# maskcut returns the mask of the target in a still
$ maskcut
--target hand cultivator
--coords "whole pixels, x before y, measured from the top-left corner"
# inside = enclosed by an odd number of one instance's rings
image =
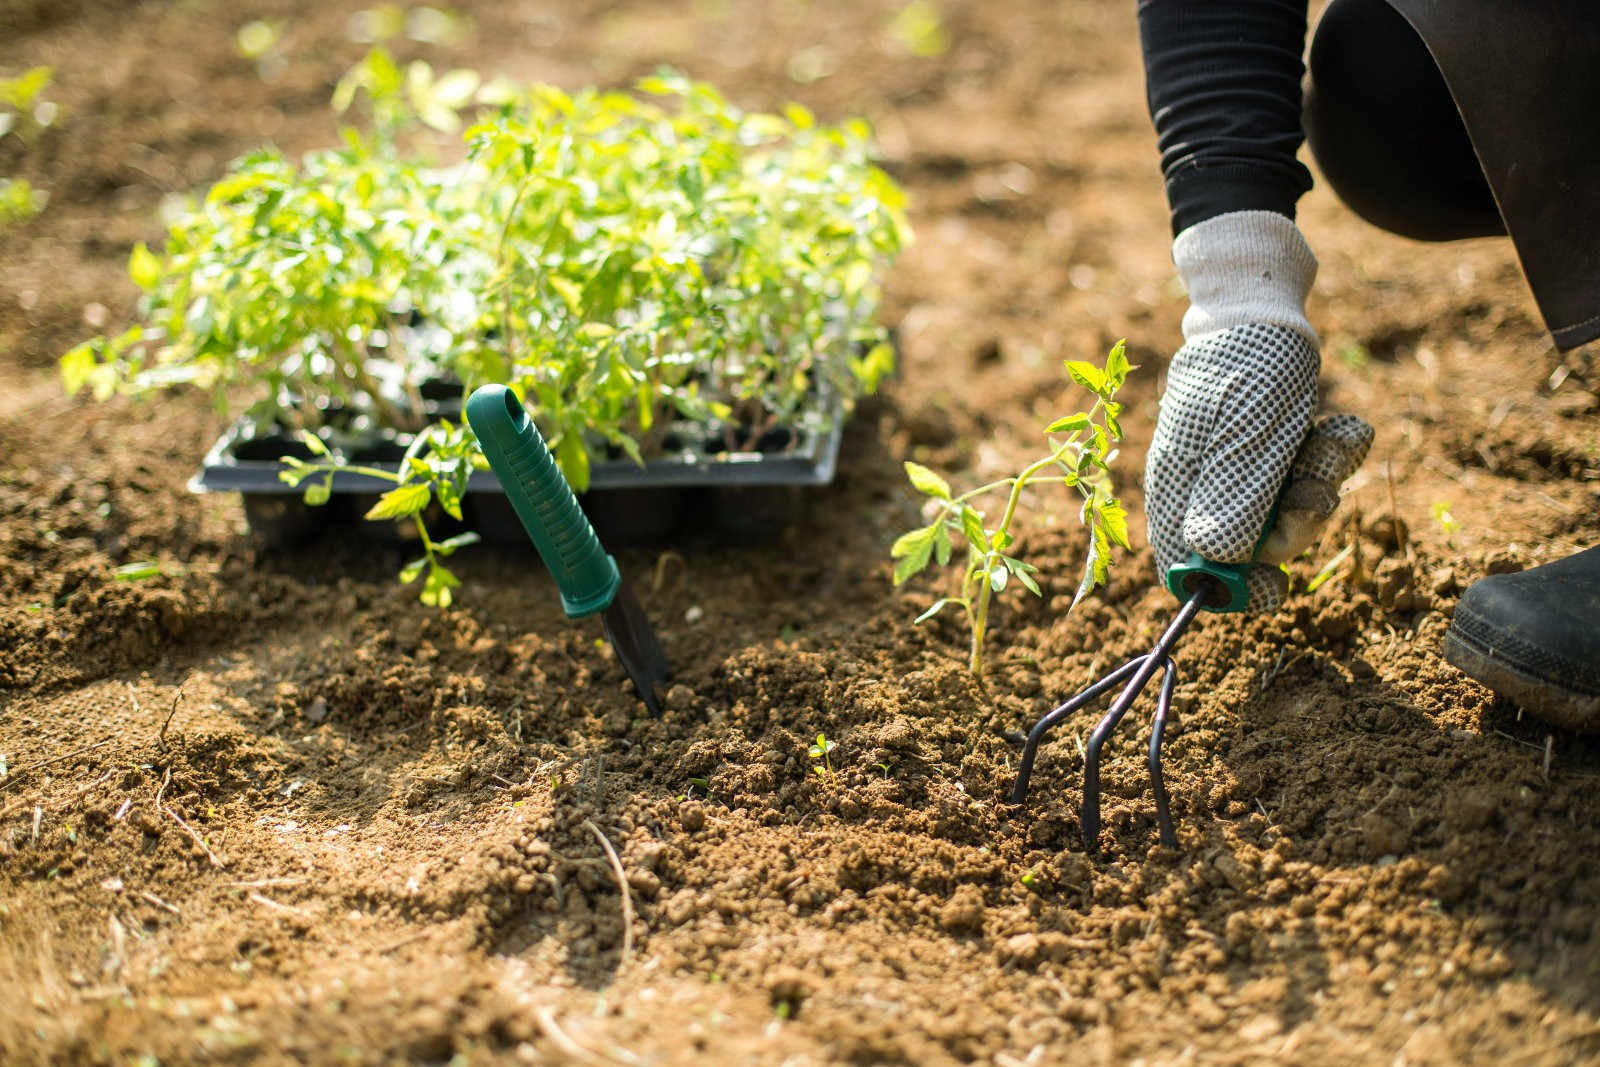
[[[661,713],[655,686],[670,677],[670,667],[647,618],[611,556],[604,550],[543,439],[517,396],[502,385],[487,385],[475,390],[466,405],[467,419],[516,512],[560,590],[564,609],[570,619],[601,613],[606,634],[644,703],[653,714]]]
[[[1178,676],[1171,652],[1199,612],[1230,613],[1243,611],[1250,600],[1246,576],[1249,565],[1219,564],[1194,555],[1185,562],[1168,570],[1167,587],[1182,600],[1181,608],[1148,654],[1135,657],[1041,718],[1030,731],[1023,752],[1019,774],[1010,798],[1013,804],[1024,804],[1037,751],[1046,733],[1075,712],[1126,681],[1122,691],[1092,733],[1086,749],[1082,807],[1080,823],[1086,847],[1094,852],[1100,828],[1100,758],[1102,747],[1157,672],[1164,671],[1152,724],[1148,765],[1153,788],[1161,844],[1174,848],[1178,845],[1161,767],[1162,741]]]

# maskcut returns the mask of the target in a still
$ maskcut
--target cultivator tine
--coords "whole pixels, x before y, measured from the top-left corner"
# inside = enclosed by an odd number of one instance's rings
[[[1128,662],[1056,708],[1038,721],[1029,733],[1024,749],[1018,776],[1011,797],[1011,804],[1021,804],[1025,802],[1038,747],[1048,731],[1069,716],[1120,683],[1140,666],[1146,657],[1140,656]]]
[[[1025,802],[1038,746],[1048,731],[1071,714],[1126,680],[1124,688],[1095,728],[1086,747],[1082,810],[1079,824],[1088,850],[1094,851],[1100,827],[1100,756],[1103,746],[1159,669],[1165,671],[1152,724],[1149,762],[1162,844],[1173,846],[1177,844],[1160,764],[1162,740],[1176,683],[1176,668],[1171,656],[1172,649],[1213,592],[1208,584],[1203,584],[1187,600],[1149,654],[1132,659],[1041,718],[1029,733],[1011,800],[1015,805]]]
[[[1176,848],[1178,843],[1170,814],[1169,797],[1165,787],[1161,761],[1162,742],[1177,679],[1177,672],[1175,662],[1169,657],[1165,663],[1162,684],[1158,694],[1157,707],[1152,723],[1149,751],[1149,766],[1161,843],[1165,846]]]

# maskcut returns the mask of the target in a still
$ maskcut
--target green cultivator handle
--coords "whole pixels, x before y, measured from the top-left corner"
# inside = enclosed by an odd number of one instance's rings
[[[1202,610],[1215,613],[1232,613],[1244,611],[1249,601],[1248,572],[1254,563],[1236,564],[1222,563],[1208,560],[1197,553],[1192,553],[1185,561],[1168,569],[1166,577],[1167,588],[1181,601],[1187,601],[1198,589],[1201,582],[1208,579],[1214,583],[1214,592],[1202,605]]]
[[[1201,610],[1212,613],[1234,613],[1246,611],[1249,601],[1248,571],[1257,563],[1270,533],[1276,524],[1284,490],[1279,491],[1249,563],[1225,563],[1209,560],[1194,552],[1182,563],[1172,566],[1166,573],[1166,587],[1182,602],[1188,601],[1208,579],[1213,584],[1213,592],[1201,606]]]
[[[560,589],[564,610],[569,618],[581,618],[607,610],[616,597],[622,580],[615,559],[606,553],[545,442],[517,396],[503,385],[486,385],[476,389],[466,403],[466,416],[488,461],[540,555]]]

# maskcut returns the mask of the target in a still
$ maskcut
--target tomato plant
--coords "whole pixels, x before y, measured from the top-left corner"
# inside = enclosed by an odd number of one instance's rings
[[[970,670],[981,678],[984,666],[983,648],[991,599],[1014,579],[1035,595],[1043,595],[1034,576],[1038,569],[1009,553],[1018,539],[1013,531],[1024,490],[1031,486],[1053,483],[1075,488],[1081,498],[1080,519],[1089,533],[1084,571],[1069,609],[1109,576],[1111,545],[1130,548],[1125,510],[1111,492],[1109,473],[1116,456],[1114,443],[1123,437],[1119,419],[1123,406],[1114,399],[1131,369],[1121,340],[1110,351],[1103,367],[1086,361],[1065,361],[1070,378],[1096,396],[1091,408],[1054,419],[1044,430],[1051,444],[1048,452],[1015,475],[955,495],[944,477],[909,460],[904,465],[912,486],[932,500],[933,522],[903,534],[892,547],[894,585],[900,585],[935,561],[942,567],[951,563],[955,537],[965,541],[967,552],[957,593],[939,599],[915,620],[918,624],[954,604],[962,608],[971,633]],[[973,502],[1004,490],[1004,506],[993,522]]]

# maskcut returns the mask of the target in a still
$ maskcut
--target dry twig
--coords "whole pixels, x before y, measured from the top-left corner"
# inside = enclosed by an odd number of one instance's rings
[[[165,737],[168,727],[178,709],[183,693],[181,685],[174,697],[171,708],[160,728],[158,734],[158,745],[162,750],[166,749]]]
[[[146,891],[140,891],[137,895],[141,898],[155,906],[174,915],[180,915],[179,910],[173,905],[167,902],[153,893]]]
[[[223,869],[226,865],[215,853],[200,835],[170,807],[164,807],[160,808],[170,817],[199,845],[212,865],[219,869]]]
[[[585,1047],[579,1044],[559,1026],[550,1007],[543,1005],[533,1008],[533,1015],[541,1030],[564,1055],[570,1058],[587,1064],[608,1065],[613,1062]]]
[[[307,915],[302,909],[275,901],[258,892],[249,892],[248,899],[257,904],[298,917],[303,918]]]
[[[624,870],[616,851],[600,829],[590,820],[585,819],[584,824],[594,835],[605,852],[621,893],[622,901],[623,940],[618,969],[627,962],[631,954],[633,938],[632,929],[634,916],[630,888],[627,882]]]

